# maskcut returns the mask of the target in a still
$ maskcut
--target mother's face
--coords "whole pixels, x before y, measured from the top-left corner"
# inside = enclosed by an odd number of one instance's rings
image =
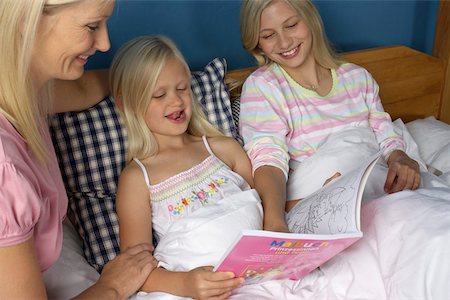
[[[104,0],[81,0],[72,4],[54,9],[48,13],[44,13],[38,28],[32,59],[32,71],[34,75],[34,79],[43,83],[51,79],[62,79],[71,80],[79,78],[84,73],[84,66],[92,55],[98,50],[103,52],[109,50],[110,44],[107,29],[106,21],[112,13],[114,6],[114,1]]]

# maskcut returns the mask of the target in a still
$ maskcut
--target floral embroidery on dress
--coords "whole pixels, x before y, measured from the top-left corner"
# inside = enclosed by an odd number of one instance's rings
[[[218,193],[220,187],[228,183],[229,179],[223,177],[217,180],[215,179],[209,183],[207,189],[201,189],[197,191],[191,191],[191,195],[188,197],[183,197],[181,200],[177,201],[176,205],[169,204],[167,207],[169,214],[176,216],[180,216],[186,210],[194,204],[199,203],[203,206],[208,204],[211,197]]]

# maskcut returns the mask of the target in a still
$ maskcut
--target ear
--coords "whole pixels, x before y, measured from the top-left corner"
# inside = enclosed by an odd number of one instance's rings
[[[116,97],[115,96],[114,100],[118,108],[122,111],[123,111],[124,107],[123,109],[123,101],[121,95],[120,95]]]

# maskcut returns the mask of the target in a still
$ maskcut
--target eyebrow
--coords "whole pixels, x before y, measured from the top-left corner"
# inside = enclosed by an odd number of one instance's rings
[[[281,23],[284,24],[290,21],[294,18],[299,18],[301,17],[297,14],[293,15],[289,17]],[[259,32],[260,34],[264,32],[265,31],[269,31],[274,29],[268,28],[263,28],[265,29],[261,29]]]

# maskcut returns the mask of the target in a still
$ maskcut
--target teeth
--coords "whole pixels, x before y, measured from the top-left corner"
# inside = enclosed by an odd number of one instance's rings
[[[283,56],[288,56],[294,54],[296,52],[297,48],[295,48],[287,52],[282,53]]]
[[[80,55],[79,57],[82,59],[87,60],[88,58],[88,56],[86,55]]]
[[[166,116],[169,118],[174,119],[179,119],[181,117],[182,113],[183,112],[180,111],[172,113]]]

